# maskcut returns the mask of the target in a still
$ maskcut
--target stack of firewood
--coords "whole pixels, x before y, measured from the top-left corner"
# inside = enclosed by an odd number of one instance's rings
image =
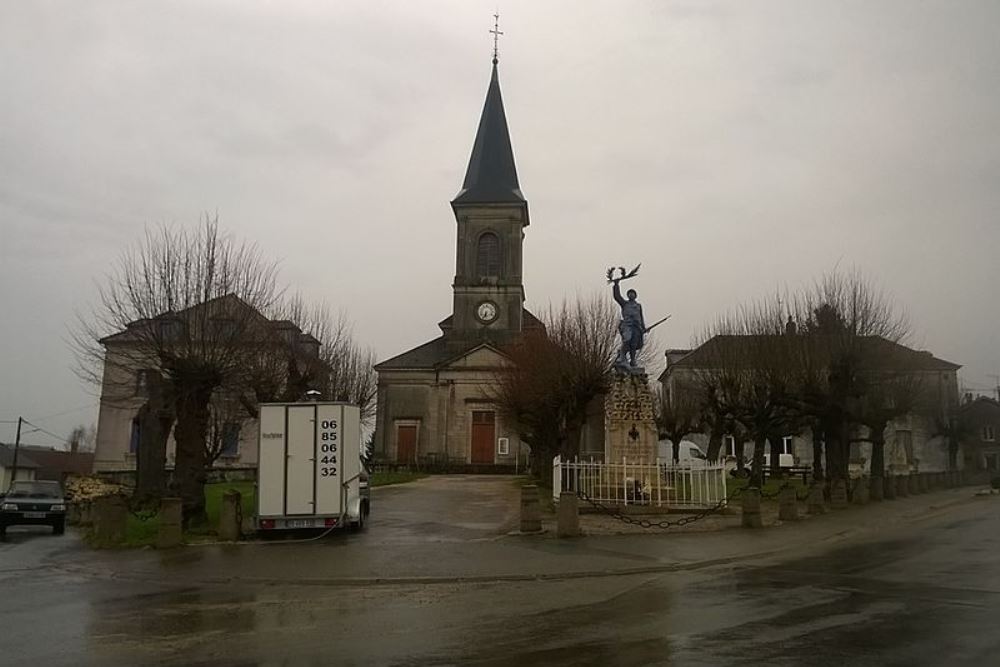
[[[89,502],[100,497],[122,493],[124,488],[120,485],[108,482],[97,477],[71,477],[66,480],[64,488],[67,499],[74,503]]]

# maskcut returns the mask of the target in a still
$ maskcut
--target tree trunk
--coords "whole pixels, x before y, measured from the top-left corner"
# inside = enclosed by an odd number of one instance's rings
[[[870,474],[872,478],[876,477],[883,478],[885,474],[884,450],[885,450],[884,434],[878,434],[872,429],[871,442],[872,447],[871,454]]]
[[[770,474],[773,479],[781,478],[782,474],[780,464],[780,453],[782,440],[778,437],[772,436],[768,438],[770,445]]]
[[[677,438],[671,438],[672,444],[672,460],[674,464],[679,464],[680,440]]]
[[[742,440],[736,440],[734,448],[736,459],[736,470],[739,476],[743,478],[745,469],[745,442]]]
[[[823,465],[824,447],[823,439],[821,433],[814,429],[812,433],[813,463],[813,478],[814,482],[824,481],[824,469]]]
[[[203,387],[199,387],[179,392],[175,401],[177,421],[175,428],[176,453],[174,475],[172,486],[173,490],[182,500],[184,526],[206,522],[204,491],[206,476],[206,461],[205,442],[208,434],[209,414],[209,404],[212,391]]]
[[[766,438],[762,437],[757,437],[754,442],[754,448],[750,479],[750,486],[754,486],[760,488],[763,484],[763,471],[764,457],[766,442]]]
[[[707,454],[707,458],[710,462],[714,463],[719,460],[722,443],[722,433],[717,428],[713,427],[710,431],[708,449]]]
[[[149,400],[139,411],[137,417],[139,428],[139,441],[136,454],[136,485],[133,496],[140,501],[155,500],[162,498],[166,489],[166,447],[169,434],[174,421],[173,414],[161,406],[157,408]]]
[[[148,399],[139,410],[137,416],[139,431],[139,440],[136,453],[136,485],[133,496],[141,502],[161,499],[166,489],[166,446],[170,431],[174,421],[174,413],[167,397],[167,388],[160,374],[152,371],[147,371],[145,377],[145,389]]]
[[[949,470],[953,471],[958,469],[958,456],[959,444],[955,436],[951,435],[948,439],[948,444]]]

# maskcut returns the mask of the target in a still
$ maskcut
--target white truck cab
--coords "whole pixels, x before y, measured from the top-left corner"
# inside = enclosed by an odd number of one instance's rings
[[[367,479],[361,461],[361,444],[360,411],[358,406],[340,402],[262,403],[260,411],[257,493],[257,530],[268,531],[308,528],[363,527],[370,509]]]

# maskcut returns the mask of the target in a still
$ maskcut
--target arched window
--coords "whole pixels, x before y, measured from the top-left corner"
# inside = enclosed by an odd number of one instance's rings
[[[477,275],[481,277],[490,276],[499,276],[501,267],[500,250],[500,241],[497,235],[491,232],[486,232],[480,236],[478,242],[476,266],[477,270]]]

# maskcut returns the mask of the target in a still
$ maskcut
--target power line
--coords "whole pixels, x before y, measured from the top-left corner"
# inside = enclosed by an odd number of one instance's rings
[[[75,408],[56,413],[41,417],[34,418],[38,421],[45,421],[53,418],[70,414],[81,411],[85,409],[95,407],[96,403],[89,403],[89,404]]]
[[[35,431],[38,431],[50,436],[51,437],[56,438],[57,441],[61,442],[65,441],[65,436],[57,435],[38,426],[27,420],[21,420],[26,424],[33,427]],[[33,431],[29,431],[28,433],[35,432]]]

